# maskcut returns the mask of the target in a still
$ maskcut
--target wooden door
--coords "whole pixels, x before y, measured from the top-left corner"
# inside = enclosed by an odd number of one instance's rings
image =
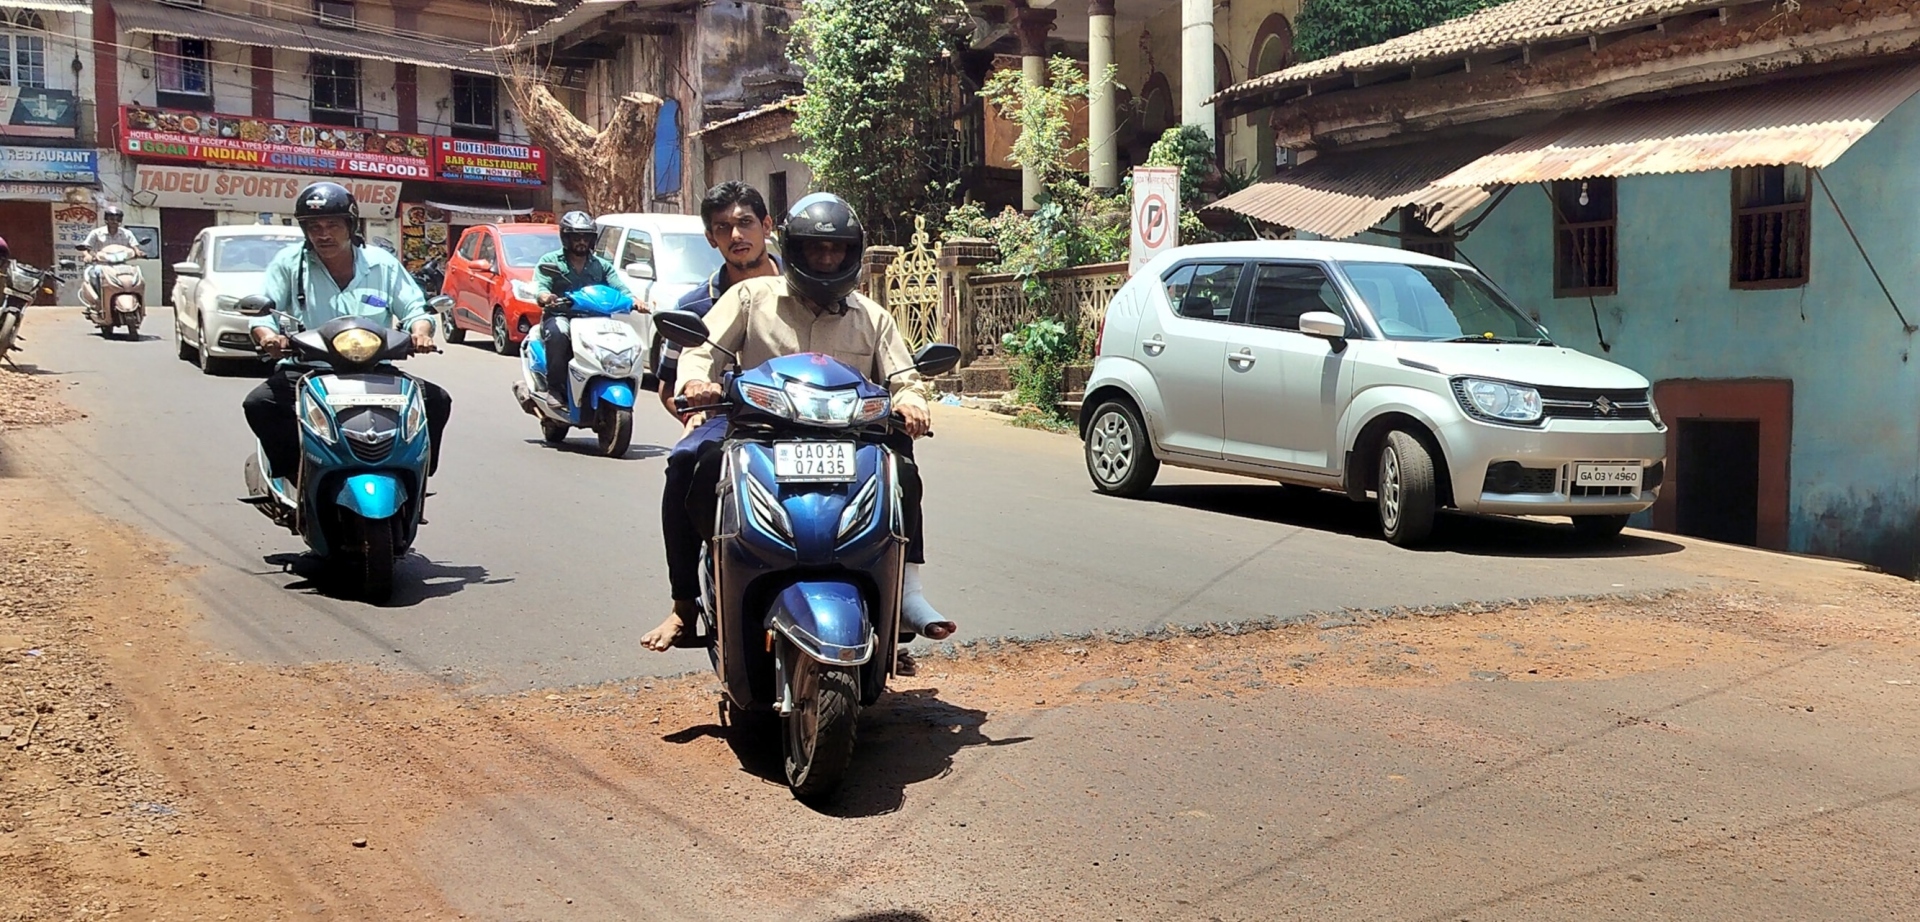
[[[213,210],[173,208],[161,208],[160,256],[162,277],[161,297],[171,303],[176,277],[173,267],[176,262],[184,261],[200,231],[217,224],[217,213]]]

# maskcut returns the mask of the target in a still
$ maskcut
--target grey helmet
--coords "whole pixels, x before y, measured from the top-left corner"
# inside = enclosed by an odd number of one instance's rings
[[[559,233],[564,249],[569,238],[585,236],[590,242],[597,237],[597,229],[593,218],[584,211],[574,210],[566,213],[559,219]]]

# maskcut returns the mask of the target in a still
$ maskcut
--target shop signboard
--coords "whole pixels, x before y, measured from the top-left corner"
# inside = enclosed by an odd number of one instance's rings
[[[92,200],[91,191],[82,186],[56,183],[0,181],[0,201],[35,201],[57,203]]]
[[[90,149],[45,148],[10,146],[0,146],[0,180],[31,183],[66,183],[97,184],[99,180],[98,169],[98,152]]]
[[[121,110],[120,150],[135,158],[264,170],[276,170],[396,180],[422,180],[431,178],[432,139],[421,135],[266,119],[125,106]]]
[[[138,164],[135,195],[151,194],[158,207],[197,208],[233,212],[292,214],[297,193],[316,180],[310,175],[211,169],[157,164]],[[393,219],[398,213],[400,182],[344,177],[335,178],[356,196],[362,216],[371,219]]]
[[[527,187],[544,185],[548,175],[545,153],[541,148],[528,145],[497,143],[438,137],[435,141],[434,177],[443,181],[478,184]]]
[[[77,135],[79,104],[72,91],[37,88],[22,88],[0,85],[0,114],[5,114],[4,122],[0,122],[0,135],[22,137],[71,138]]]

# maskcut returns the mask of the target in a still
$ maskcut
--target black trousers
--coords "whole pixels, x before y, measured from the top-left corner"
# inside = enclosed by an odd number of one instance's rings
[[[683,438],[668,456],[662,504],[662,526],[672,598],[676,601],[698,600],[700,596],[698,562],[701,543],[712,534],[717,502],[716,493],[726,419],[712,419]],[[897,454],[902,496],[903,523],[908,537],[907,562],[925,563],[922,506],[923,484],[913,457],[913,440],[902,433],[894,433],[882,441]]]
[[[305,370],[294,366],[279,366],[243,400],[243,407],[248,423],[264,448],[272,476],[293,477],[298,470],[300,459],[299,424],[296,419],[296,387]],[[451,411],[451,397],[443,388],[415,376],[414,381],[420,387],[427,415],[430,438],[430,475],[437,470],[442,443],[442,436]]]
[[[545,352],[546,381],[549,393],[564,403],[567,399],[567,392],[570,377],[569,366],[572,354],[570,331],[564,317],[546,316],[541,323],[541,334]]]

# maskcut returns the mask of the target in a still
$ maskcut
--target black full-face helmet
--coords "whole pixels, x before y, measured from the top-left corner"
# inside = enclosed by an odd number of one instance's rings
[[[591,244],[597,237],[597,230],[593,218],[584,211],[575,210],[564,213],[559,222],[559,235],[564,249],[572,240],[584,238]]]
[[[821,306],[833,306],[845,299],[858,285],[864,266],[864,232],[857,216],[847,202],[831,193],[814,193],[796,201],[779,230],[784,272],[791,292]],[[836,268],[823,272],[814,270],[805,257],[804,246],[808,241],[835,241],[846,245],[846,256]]]
[[[303,189],[296,198],[294,214],[297,223],[304,227],[309,220],[326,217],[339,217],[346,221],[355,244],[361,243],[360,232],[361,224],[356,198],[347,188],[337,183],[323,181],[311,184]]]

